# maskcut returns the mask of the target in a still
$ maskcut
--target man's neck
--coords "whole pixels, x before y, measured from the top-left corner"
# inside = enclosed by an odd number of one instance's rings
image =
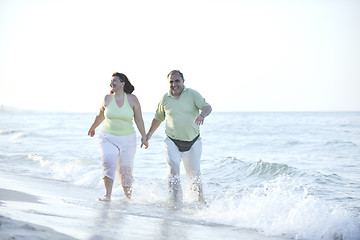
[[[178,99],[183,91],[184,89],[178,94],[174,93],[176,92],[170,91],[170,92],[172,96]]]

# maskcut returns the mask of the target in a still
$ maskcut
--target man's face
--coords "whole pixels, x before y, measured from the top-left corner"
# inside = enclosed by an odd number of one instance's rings
[[[175,73],[171,75],[170,74],[168,81],[169,79],[170,89],[172,94],[176,96],[180,95],[184,88],[184,81],[181,77],[179,73]]]

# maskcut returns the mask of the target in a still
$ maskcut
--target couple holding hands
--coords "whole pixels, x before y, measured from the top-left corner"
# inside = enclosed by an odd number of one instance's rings
[[[131,199],[133,178],[133,166],[136,149],[136,135],[132,120],[134,120],[141,135],[141,146],[148,148],[150,139],[161,123],[166,119],[165,134],[165,145],[169,175],[168,180],[170,199],[174,202],[182,201],[182,193],[180,183],[180,162],[183,161],[186,172],[192,182],[192,190],[197,192],[198,200],[205,203],[201,182],[200,161],[202,150],[202,145],[199,126],[203,124],[205,117],[211,113],[212,108],[198,92],[190,88],[185,88],[183,74],[178,70],[172,70],[167,77],[170,87],[169,91],[161,98],[149,130],[146,135],[140,104],[136,96],[132,94],[134,87],[125,75],[117,72],[113,74],[110,85],[112,89],[110,94],[105,96],[101,107],[87,134],[92,137],[95,135],[95,129],[104,121],[102,128],[99,133],[100,141],[100,150],[103,167],[103,177],[105,188],[105,196],[98,200],[103,201],[110,201],[115,174],[117,174],[124,191],[126,197]]]

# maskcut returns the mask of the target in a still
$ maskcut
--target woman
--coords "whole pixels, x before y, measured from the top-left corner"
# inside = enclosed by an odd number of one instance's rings
[[[99,112],[89,130],[88,135],[92,137],[95,135],[95,129],[104,121],[100,134],[100,149],[103,166],[103,177],[105,188],[105,196],[98,199],[101,201],[110,201],[116,172],[127,198],[131,198],[132,190],[133,176],[132,178],[134,160],[136,148],[136,135],[132,120],[133,118],[142,137],[141,140],[141,146],[148,147],[148,142],[146,136],[144,124],[142,116],[140,104],[136,96],[130,93],[134,92],[134,87],[129,81],[127,77],[121,73],[115,72],[112,76],[110,86],[112,87],[110,94],[105,96],[104,100]]]

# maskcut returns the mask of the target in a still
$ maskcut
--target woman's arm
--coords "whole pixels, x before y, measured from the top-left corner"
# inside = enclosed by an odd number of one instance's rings
[[[106,97],[105,97],[101,107],[98,113],[95,118],[95,119],[88,132],[88,134],[91,138],[92,137],[95,135],[95,130],[102,122],[105,118],[104,113],[105,107]]]
[[[148,142],[146,136],[144,123],[143,119],[142,114],[140,103],[135,95],[131,94],[129,94],[129,102],[134,112],[134,119],[138,129],[142,137],[142,141],[141,148],[144,144],[146,149],[147,147],[148,149]]]

